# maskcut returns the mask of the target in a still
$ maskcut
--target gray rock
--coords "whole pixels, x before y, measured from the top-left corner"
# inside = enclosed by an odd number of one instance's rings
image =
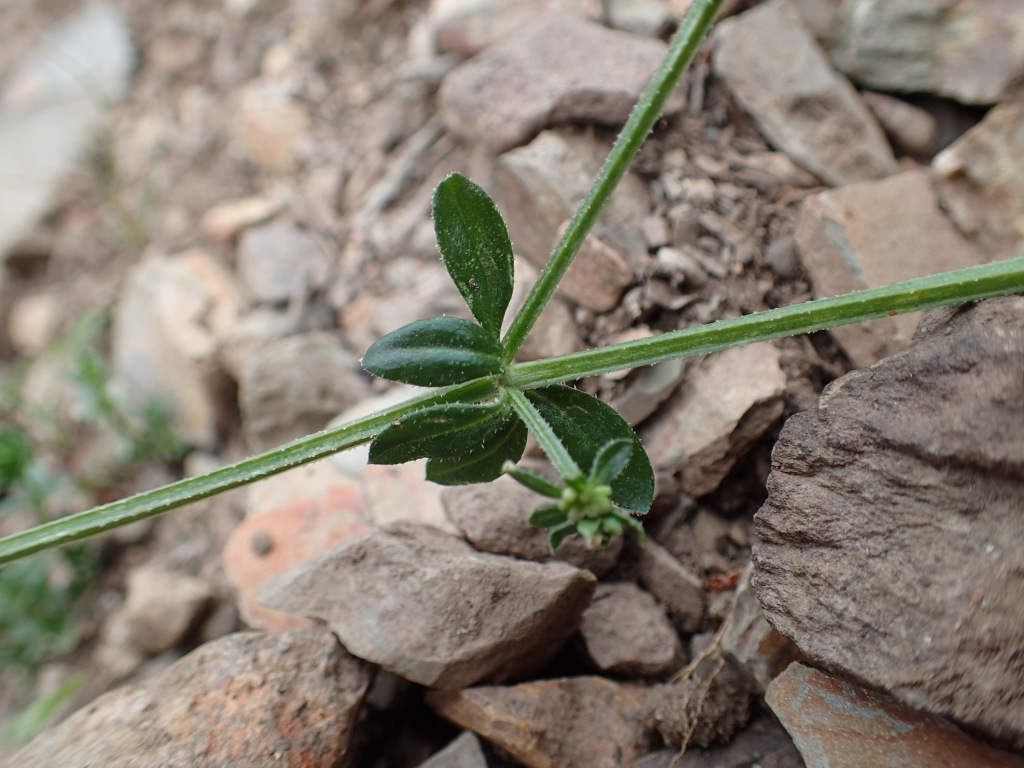
[[[538,267],[546,265],[560,228],[573,214],[586,195],[590,185],[598,172],[606,149],[591,136],[565,131],[544,131],[528,145],[505,153],[499,158],[494,181],[494,194],[504,214],[517,252]],[[646,185],[636,175],[626,174],[592,231],[593,235],[616,250],[634,275],[641,275],[647,264],[647,248],[641,225],[650,212],[650,196]],[[575,279],[571,268],[565,279]],[[579,269],[586,269],[586,262],[581,261]]]
[[[128,25],[113,4],[94,1],[42,37],[43,42],[7,76],[0,97],[0,178],[9,180],[0,186],[0,261],[48,209],[60,184],[101,122],[107,105],[120,99],[127,90],[134,58]]]
[[[894,144],[905,152],[920,157],[928,157],[935,151],[938,133],[938,125],[935,116],[926,110],[901,99],[883,93],[864,91],[861,96]]]
[[[770,142],[830,185],[837,186],[881,177],[896,171],[895,160],[882,131],[852,85],[832,69],[825,53],[821,50],[791,4],[785,0],[773,0],[719,24],[715,32],[714,70],[743,107],[752,115]]]
[[[1024,525],[1024,298],[1015,295],[931,315],[910,350],[842,378],[827,388],[817,409],[794,416],[787,423],[774,450],[768,500],[755,517],[754,586],[769,621],[815,663],[888,692],[904,705],[949,718],[966,728],[1017,750],[1024,749],[1024,660]]]
[[[685,374],[686,366],[682,360],[676,359],[641,368],[625,386],[624,390],[610,403],[630,425],[636,425],[655,412],[658,408],[675,390],[680,384]]]
[[[1020,44],[1020,31],[1024,25],[1024,5],[1011,2],[905,0],[880,4],[870,0],[852,0],[842,5],[838,35],[832,54],[837,66],[858,82],[879,90],[934,93],[972,104],[988,104],[1019,98],[1024,92],[1024,48]]]
[[[496,153],[524,144],[545,127],[564,122],[587,121],[616,126],[623,124],[667,49],[663,42],[609,29],[571,15],[556,13],[537,18],[532,26],[481,53],[450,72],[443,81],[439,95],[441,112],[450,131],[473,143],[482,144]],[[672,98],[665,113],[681,110],[682,96]]]
[[[521,0],[511,3],[500,0],[432,0],[430,6],[430,26],[439,50],[457,52],[467,57],[475,55],[494,43],[506,40],[520,30],[535,23],[537,18],[555,11],[568,11],[585,18],[590,7],[589,0]]]
[[[941,203],[959,229],[977,243],[987,260],[1004,257],[1024,245],[1024,103],[1002,104],[988,112],[983,120],[935,158],[933,168]]]
[[[641,431],[641,436],[656,470],[679,472],[683,490],[695,497],[705,495],[715,490],[738,459],[782,414],[786,377],[781,369],[778,351],[771,344],[758,344],[717,353],[691,369],[682,387],[663,407],[664,415]]]
[[[479,740],[475,734],[469,731],[465,731],[442,750],[420,764],[419,768],[489,768]]]
[[[508,477],[502,477],[491,483],[446,488],[441,497],[449,519],[478,550],[539,562],[558,560],[589,570],[599,577],[611,570],[617,562],[623,546],[621,537],[610,543],[607,548],[592,550],[586,547],[581,536],[572,536],[565,539],[553,555],[549,550],[547,530],[529,525],[528,519],[533,510],[544,501],[542,497]]]
[[[328,631],[322,629],[271,635],[260,633],[233,634],[205,645],[144,682],[107,693],[54,728],[40,734],[4,764],[13,768],[87,768],[101,765],[110,768],[228,768],[232,766],[333,768],[350,764],[352,728],[371,675],[366,665],[346,653]]]
[[[312,561],[268,580],[261,590],[262,604],[269,608],[324,619],[351,652],[409,680],[437,688],[459,688],[485,680],[500,681],[537,670],[571,637],[594,590],[594,576],[564,563],[538,564],[476,552],[461,540],[426,526],[398,524],[348,541]]]
[[[632,677],[660,677],[677,669],[683,660],[683,650],[676,634],[664,611],[649,593],[630,583],[598,584],[592,603],[583,614],[580,631],[587,654],[601,672]]]
[[[311,235],[284,221],[277,221],[245,230],[240,238],[236,255],[238,275],[241,283],[251,297],[258,302],[273,304],[302,299],[315,289],[322,288],[328,276],[329,266],[327,255]]]
[[[121,609],[111,617],[112,633],[139,651],[149,654],[160,653],[177,645],[189,630],[195,626],[200,616],[209,606],[215,596],[212,587],[204,580],[181,573],[144,565],[132,570],[127,577],[126,599]]]
[[[112,365],[118,390],[128,401],[140,404],[156,402],[166,408],[172,425],[180,439],[195,446],[209,448],[215,444],[224,379],[217,357],[219,341],[234,325],[242,307],[242,300],[232,276],[205,252],[193,250],[173,256],[151,256],[138,263],[127,275],[113,319],[111,346]]]
[[[239,373],[239,397],[248,443],[254,450],[262,450],[324,428],[329,420],[343,410],[357,403],[369,394],[369,380],[363,376],[357,358],[345,349],[337,335],[327,332],[312,332],[285,338],[251,350],[242,363]]]
[[[607,24],[612,28],[639,35],[651,37],[658,37],[672,21],[672,13],[666,0],[611,0],[605,4]]]
[[[693,633],[701,626],[705,609],[704,585],[702,580],[664,548],[649,538],[640,550],[638,560],[638,576],[640,583],[666,607],[670,617],[682,633]]]
[[[976,264],[982,261],[975,248],[964,239],[941,210],[928,174],[922,170],[911,170],[874,183],[867,182],[821,193],[807,199],[802,206],[795,236],[804,267],[813,284],[815,296],[821,298]],[[830,331],[856,366],[866,366],[885,356],[905,349],[921,315],[907,314],[860,324],[844,326]]]

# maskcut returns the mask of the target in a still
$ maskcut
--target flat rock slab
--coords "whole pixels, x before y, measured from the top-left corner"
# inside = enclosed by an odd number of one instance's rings
[[[970,766],[974,768],[1022,768],[1024,760],[980,744],[942,719],[908,709],[825,673],[799,663],[793,663],[768,687],[766,701],[793,738],[808,768],[932,768],[936,766]]]
[[[826,55],[805,27],[796,9],[786,0],[772,0],[738,16],[721,22],[715,31],[714,70],[744,108],[752,115],[766,137],[779,149],[833,187],[882,177],[896,171],[896,162],[882,130],[849,81],[833,69]]]
[[[1024,297],[1010,296],[928,316],[913,346],[903,353],[839,379],[826,389],[817,408],[789,419],[775,447],[768,500],[755,517],[754,587],[769,621],[818,664],[892,694],[902,704],[947,718],[993,741],[1024,749],[1024,525]]]
[[[1024,5],[1010,1],[952,0],[878,3],[873,0],[852,0],[842,5],[837,41],[831,53],[838,66],[858,83],[885,91],[936,93],[969,104],[987,104],[1018,99],[1024,94],[1024,49],[1021,31],[1024,27]]]
[[[942,211],[928,171],[912,170],[879,181],[857,184],[808,197],[802,206],[795,234],[801,260],[813,283],[815,296],[820,298],[979,264],[983,259]],[[921,314],[914,313],[836,328],[830,331],[854,364],[862,367],[907,348]]]
[[[690,370],[680,391],[663,405],[663,416],[641,432],[642,439],[656,469],[679,473],[682,489],[694,496],[703,496],[715,490],[744,452],[782,415],[786,377],[780,366],[779,352],[770,344],[756,344],[717,353]]]
[[[427,693],[427,703],[441,716],[476,733],[507,752],[516,760],[529,768],[618,768],[630,765],[645,752],[643,730],[640,725],[643,697],[639,689],[630,688],[600,677],[579,677],[539,681],[510,687],[492,686]]]
[[[326,628],[269,635],[262,633],[236,633],[204,645],[140,685],[121,688],[104,695],[53,728],[42,733],[4,763],[11,768],[89,768],[102,765],[108,768],[223,768],[333,768],[350,765],[350,741],[356,714],[369,684],[370,672],[366,664],[348,655]]]
[[[312,561],[268,580],[261,590],[262,605],[273,609],[325,620],[349,651],[411,681],[438,688],[459,688],[485,680],[498,682],[539,669],[574,633],[594,590],[593,574],[562,563],[537,564],[474,551],[466,542],[427,526],[399,523],[344,543]]]
[[[608,125],[622,125],[667,49],[664,43],[607,28],[569,14],[555,13],[538,18],[535,24],[464,63],[445,76],[439,95],[441,112],[449,129],[469,142],[482,144],[497,153],[526,143],[543,128],[561,122],[590,121]],[[682,106],[681,94],[671,99],[665,113],[677,112]]]

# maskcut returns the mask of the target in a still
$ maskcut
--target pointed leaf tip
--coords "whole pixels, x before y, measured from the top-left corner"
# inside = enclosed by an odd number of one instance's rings
[[[493,201],[482,188],[460,174],[454,173],[439,184],[433,196],[432,211],[436,236],[444,264],[475,318],[496,340],[500,336],[502,321],[512,295],[513,285],[513,252],[506,226]]]

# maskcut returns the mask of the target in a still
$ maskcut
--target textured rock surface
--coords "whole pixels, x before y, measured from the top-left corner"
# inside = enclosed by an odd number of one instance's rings
[[[833,57],[839,67],[857,82],[884,90],[908,92],[930,92],[954,98],[964,103],[985,104],[1019,98],[1024,92],[1024,6],[1012,0],[933,0],[879,3],[874,0],[852,0],[843,4]]]
[[[101,697],[56,727],[41,734],[4,764],[12,768],[88,768],[95,765],[111,768],[233,768],[240,765],[255,768],[336,768],[349,765],[352,728],[371,676],[365,664],[348,655],[326,629],[272,635],[249,633],[230,635],[205,645],[140,685],[118,689]]]
[[[893,282],[974,265],[982,260],[975,248],[965,240],[941,210],[928,173],[922,170],[912,170],[875,182],[867,182],[817,194],[804,202],[796,230],[796,239],[804,266],[813,283],[815,297],[826,297],[864,288],[879,287]],[[856,366],[867,366],[885,356],[903,350],[909,343],[921,315],[914,313],[836,328],[830,331]]]
[[[126,600],[119,612],[112,617],[112,622],[120,626],[117,632],[122,632],[125,641],[138,650],[150,654],[162,653],[180,642],[213,600],[214,594],[210,585],[203,580],[189,575],[151,566],[143,566],[130,572],[126,581]]]
[[[458,688],[485,680],[499,682],[540,668],[574,632],[594,589],[593,575],[562,563],[537,564],[473,551],[465,542],[429,527],[398,523],[343,544],[312,561],[267,581],[261,591],[262,604],[272,609],[324,619],[351,652],[412,681],[439,688]]]
[[[369,393],[369,382],[362,373],[356,356],[346,350],[337,335],[329,332],[312,332],[282,339],[254,349],[246,356],[240,367],[239,384],[239,400],[245,421],[248,442],[253,449],[264,450],[324,428],[328,421],[342,411],[358,402]]]
[[[328,253],[312,235],[285,221],[275,221],[270,223],[248,229],[240,235],[236,259],[236,269],[242,286],[257,303],[283,303],[305,295],[310,290],[324,287],[330,268]]]
[[[948,718],[995,741],[1024,750],[1024,595],[1024,350],[1024,297],[992,299],[959,311],[932,315],[911,350],[834,382],[822,396],[818,408],[789,419],[774,449],[768,501],[755,517],[754,586],[769,621],[817,663],[891,693],[900,703]]]
[[[439,95],[442,114],[450,130],[471,142],[483,144],[497,153],[524,144],[545,127],[562,122],[593,121],[613,125],[622,125],[665,51],[665,43],[613,30],[568,14],[554,13],[536,20],[535,24],[457,67],[445,78]],[[665,112],[679,111],[683,102],[677,96],[671,100]]]
[[[643,752],[644,737],[639,723],[642,704],[641,692],[599,677],[580,677],[538,681],[512,687],[482,687],[456,691],[432,692],[427,695],[428,703],[443,717],[482,736],[510,754],[514,759],[531,768],[618,768],[632,764]]]
[[[773,0],[737,17],[723,21],[715,31],[714,69],[744,108],[748,110],[771,142],[828,184],[835,186],[882,177],[896,170],[894,158],[881,129],[851,84],[832,69],[827,57],[804,26],[796,9],[787,0]]]
[[[680,391],[663,406],[664,416],[640,432],[655,469],[680,473],[682,489],[694,496],[702,496],[715,490],[742,453],[781,416],[786,383],[778,352],[771,344],[756,344],[715,354],[690,370]]]
[[[792,736],[808,768],[931,768],[935,766],[961,766],[975,768],[1022,768],[1024,760],[980,744],[939,718],[913,711],[813,668],[798,663],[792,665],[772,683],[765,700]]]
[[[419,768],[488,768],[488,764],[477,736],[469,731],[465,731],[442,750],[432,756],[426,761],[420,764]]]
[[[700,627],[704,615],[705,605],[703,582],[701,578],[655,541],[648,539],[640,550],[637,563],[639,582],[666,607],[670,617],[682,632],[693,633]]]
[[[989,112],[982,121],[936,157],[933,163],[940,199],[952,219],[963,232],[976,241],[989,258],[1001,257],[1024,244],[1024,102],[999,105]]]
[[[559,229],[573,214],[584,198],[601,165],[603,148],[592,136],[566,131],[547,130],[543,132],[527,145],[501,154],[496,170],[493,193],[504,215],[517,252],[539,268],[546,264]],[[634,274],[641,274],[648,261],[646,241],[642,232],[642,223],[649,213],[651,203],[649,191],[636,175],[626,174],[593,228],[592,234],[606,244],[615,248]],[[577,278],[587,263],[581,261],[575,271]]]
[[[598,584],[591,603],[583,615],[580,631],[587,653],[600,671],[616,675],[644,677],[665,675],[682,665],[683,651],[675,631],[664,612],[651,595],[630,583]]]

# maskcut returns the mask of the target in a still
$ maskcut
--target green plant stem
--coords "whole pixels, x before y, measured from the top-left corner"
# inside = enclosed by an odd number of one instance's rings
[[[529,399],[518,389],[509,388],[504,391],[511,401],[514,408],[547,455],[555,468],[564,479],[574,479],[582,476],[582,472],[552,428]]]
[[[506,382],[511,387],[526,390],[629,368],[651,365],[671,359],[687,357],[771,339],[801,334],[893,315],[1024,291],[1024,256],[998,262],[910,280],[882,287],[804,303],[663,334],[651,338],[611,345],[553,358],[511,365],[506,375]]]
[[[599,215],[661,114],[665,104],[710,28],[723,0],[696,0],[688,11],[670,44],[668,52],[638,101],[586,197],[571,221],[552,255],[510,326],[503,340],[504,363],[512,360],[545,307]]]
[[[183,506],[368,442],[392,422],[426,406],[448,401],[473,401],[493,396],[497,390],[493,379],[484,378],[453,386],[431,390],[395,406],[335,428],[302,438],[272,450],[200,476],[189,478],[70,516],[0,539],[0,565],[45,549],[67,544]]]

